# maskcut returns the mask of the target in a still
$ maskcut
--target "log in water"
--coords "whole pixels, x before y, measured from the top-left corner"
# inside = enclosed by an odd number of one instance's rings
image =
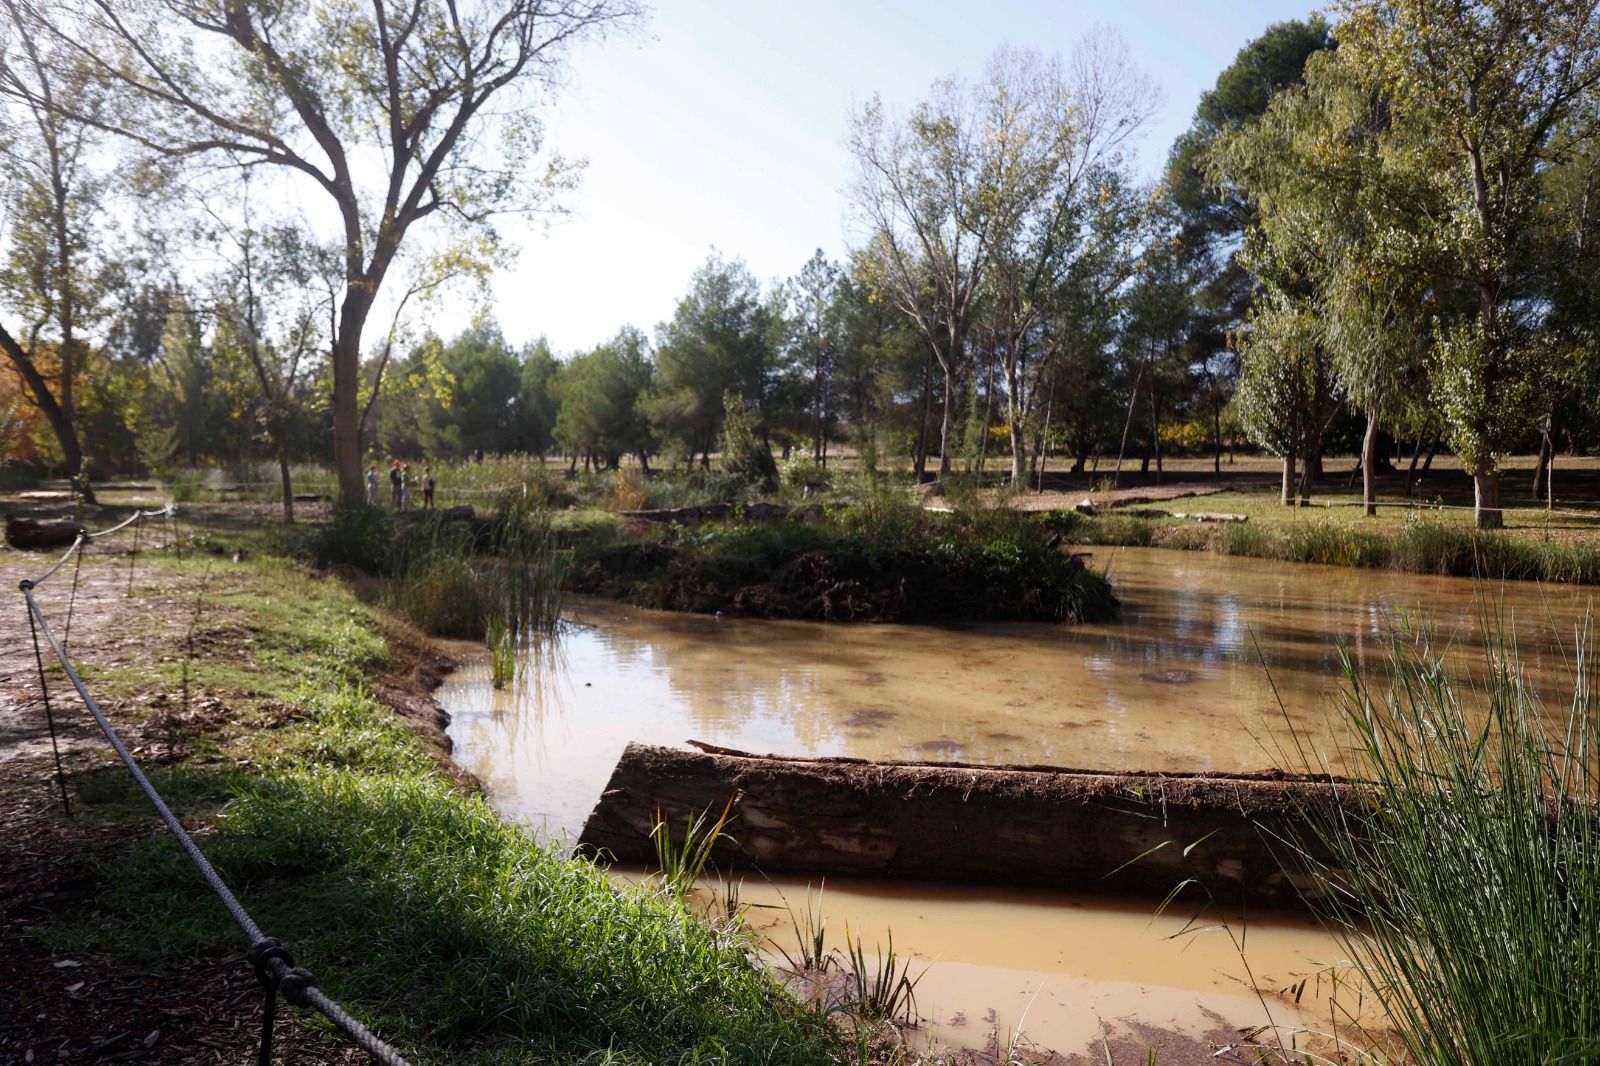
[[[579,845],[630,864],[655,861],[652,827],[663,816],[679,841],[687,824],[705,811],[714,819],[733,796],[735,813],[713,852],[713,863],[771,873],[1006,885],[1162,899],[1182,887],[1180,897],[1236,905],[1297,907],[1317,891],[1309,879],[1284,872],[1285,842],[1305,840],[1310,806],[1357,802],[1350,789],[1274,771],[1246,774],[1115,773],[1035,767],[1006,767],[761,756],[703,744],[698,751],[629,743],[583,831]]]

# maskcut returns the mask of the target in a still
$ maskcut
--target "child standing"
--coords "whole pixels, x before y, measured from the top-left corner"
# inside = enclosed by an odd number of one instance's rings
[[[403,511],[410,509],[411,479],[408,464],[402,464],[400,471],[401,500],[399,509]]]
[[[391,486],[392,506],[397,511],[401,509],[402,501],[402,477],[400,460],[396,459],[392,460],[389,478]]]
[[[366,475],[366,501],[369,506],[376,506],[379,481],[375,464],[371,464]]]
[[[430,510],[434,508],[435,480],[429,467],[425,464],[422,474],[423,507]]]

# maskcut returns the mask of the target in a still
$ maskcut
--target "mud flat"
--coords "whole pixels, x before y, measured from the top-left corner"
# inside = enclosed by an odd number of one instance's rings
[[[1184,894],[1234,905],[1297,907],[1317,890],[1313,883],[1284,872],[1285,841],[1303,841],[1308,810],[1342,804],[1353,811],[1360,800],[1351,789],[1271,771],[1251,774],[1131,774],[1059,769],[761,756],[703,744],[692,750],[630,743],[582,832],[580,846],[625,863],[648,863],[655,857],[651,830],[660,816],[677,832],[704,811],[714,816],[732,800],[734,815],[712,854],[718,864],[780,874],[1007,885],[1163,899],[1185,884]]]

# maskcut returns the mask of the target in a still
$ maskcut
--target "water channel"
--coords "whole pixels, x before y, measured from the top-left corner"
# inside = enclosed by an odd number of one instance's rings
[[[1513,635],[1529,678],[1558,707],[1570,691],[1572,646],[1593,590],[1295,565],[1153,549],[1096,549],[1093,563],[1108,572],[1123,605],[1118,621],[1094,626],[987,625],[964,628],[845,626],[666,614],[590,600],[573,603],[563,637],[525,662],[515,685],[495,691],[482,657],[469,657],[439,692],[459,762],[479,777],[496,809],[551,839],[575,839],[626,743],[699,740],[760,753],[1144,770],[1244,770],[1297,765],[1292,736],[1337,760],[1341,646],[1361,668],[1379,672],[1393,624],[1426,619],[1464,678],[1480,672],[1486,629]],[[829,881],[823,907],[835,930],[848,924],[871,944],[887,937],[929,966],[917,998],[938,1040],[971,1047],[1020,1027],[1038,1044],[1076,1052],[1096,1042],[1100,1024],[1123,1019],[1195,1033],[1274,1023],[1325,1028],[1338,944],[1302,917],[1260,914],[1178,937],[1188,915],[1152,917],[1150,905],[1035,893]],[[744,897],[752,902],[804,901],[805,884],[745,882]],[[1287,987],[1311,979],[1299,1008],[1249,991]],[[781,942],[789,919],[757,910]],[[1247,930],[1245,960],[1234,944]]]

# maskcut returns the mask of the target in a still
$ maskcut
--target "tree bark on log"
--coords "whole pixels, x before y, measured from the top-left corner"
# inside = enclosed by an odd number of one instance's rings
[[[675,833],[706,809],[715,817],[731,797],[737,797],[729,827],[712,851],[719,868],[754,867],[769,873],[1024,886],[1163,899],[1187,881],[1183,897],[1277,907],[1303,907],[1319,886],[1281,866],[1273,847],[1308,840],[1307,810],[1340,802],[1355,811],[1354,791],[1274,771],[1247,775],[1114,773],[1035,767],[1005,767],[758,756],[703,744],[689,750],[629,744],[582,833],[579,848],[626,863],[654,864],[652,830],[659,812]]]

